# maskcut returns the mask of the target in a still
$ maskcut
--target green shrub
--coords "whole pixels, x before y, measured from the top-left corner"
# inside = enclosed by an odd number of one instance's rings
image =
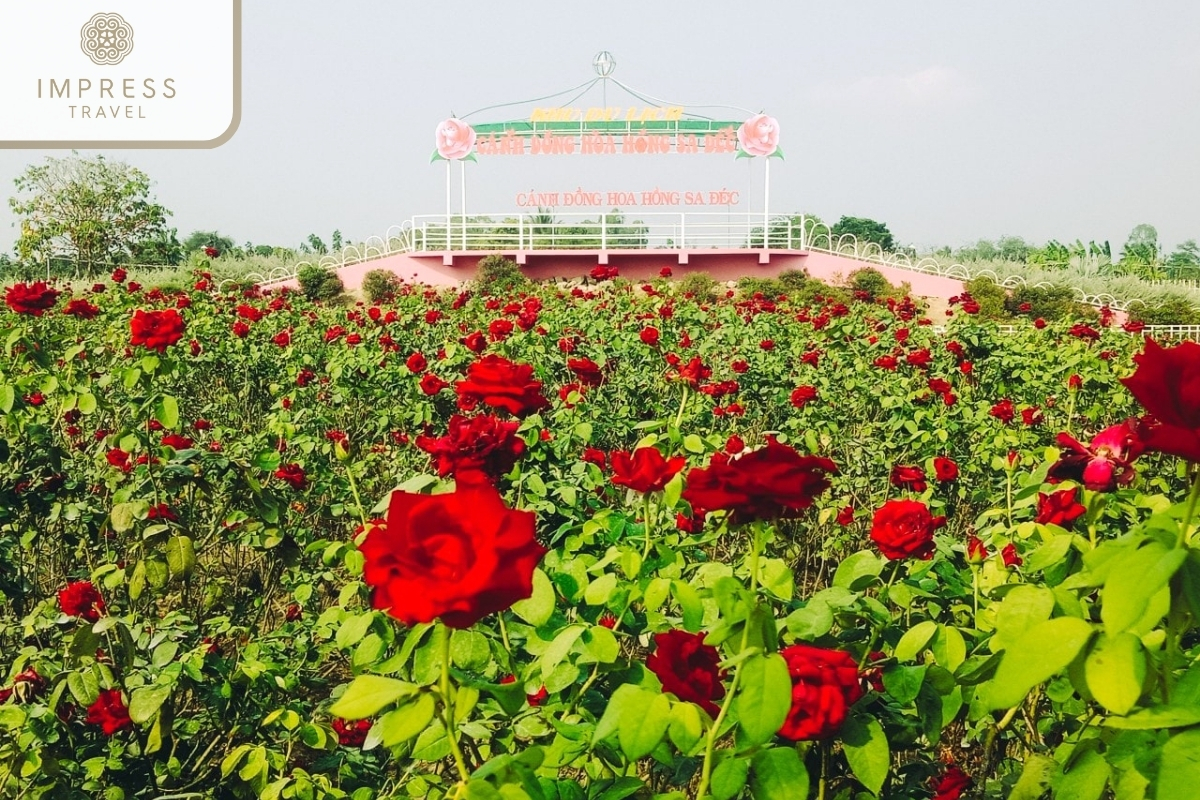
[[[396,274],[389,270],[375,269],[366,273],[362,285],[363,294],[371,303],[377,303],[394,296],[403,283]]]
[[[749,296],[760,293],[765,297],[773,300],[782,295],[788,295],[787,288],[777,279],[746,276],[741,278],[737,282],[737,288],[742,295]]]
[[[476,277],[473,283],[475,289],[481,296],[496,296],[507,295],[529,288],[533,283],[523,273],[517,263],[499,254],[491,254],[479,261]]]
[[[865,292],[871,299],[884,298],[890,296],[894,293],[895,289],[885,277],[878,270],[871,267],[864,267],[851,272],[849,278],[849,288],[856,292]]]
[[[803,290],[807,283],[811,280],[806,271],[795,269],[790,269],[782,272],[778,275],[776,280],[781,284],[788,293],[792,293]]]
[[[1044,287],[1023,285],[1017,288],[1005,301],[1005,308],[1010,315],[1027,314],[1035,318],[1039,317],[1049,321],[1064,319],[1075,319],[1095,312],[1091,308],[1075,301],[1073,292],[1069,287],[1061,286]],[[1020,311],[1021,307],[1027,303],[1029,307],[1029,311]]]
[[[676,292],[682,295],[690,295],[696,299],[705,302],[710,302],[716,299],[718,292],[718,284],[707,272],[691,272],[676,283]]]
[[[978,277],[966,282],[963,287],[980,306],[979,316],[986,319],[1005,320],[1013,318],[1006,308],[1008,297],[1008,291],[987,277]]]
[[[1136,305],[1129,311],[1129,318],[1150,325],[1195,325],[1200,324],[1200,313],[1186,297],[1176,295],[1172,295],[1148,306]]]
[[[297,274],[297,279],[301,289],[307,298],[314,301],[331,300],[343,294],[344,286],[336,273],[319,266],[309,265],[300,269]]]

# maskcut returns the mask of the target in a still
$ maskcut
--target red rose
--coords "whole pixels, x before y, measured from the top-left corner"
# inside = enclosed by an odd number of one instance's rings
[[[460,407],[472,408],[476,403],[481,402],[494,408],[502,409],[515,416],[524,416],[536,412],[550,405],[541,393],[542,382],[533,379],[533,367],[527,364],[517,364],[494,354],[484,357],[469,366],[466,379],[457,382],[456,386]]]
[[[90,724],[99,724],[105,736],[111,736],[124,729],[134,727],[120,689],[108,689],[100,692],[96,700],[88,707],[86,721]]]
[[[1129,320],[1122,325],[1123,330],[1130,333],[1139,333],[1145,329],[1146,325],[1142,320]]]
[[[804,644],[796,644],[782,649],[780,653],[787,663],[792,682],[792,704],[785,722],[779,731],[780,735],[793,741],[821,739],[835,734],[844,722],[851,706],[863,696],[856,660],[847,652],[816,647]]]
[[[1157,423],[1148,427],[1144,444],[1147,449],[1178,456],[1193,462],[1200,461],[1200,344],[1188,341],[1170,348],[1164,348],[1152,339],[1147,339],[1143,353],[1134,356],[1135,374],[1121,381]]]
[[[935,794],[932,800],[958,800],[966,790],[972,786],[973,782],[969,776],[956,766],[949,766],[944,774],[937,782],[934,789]]]
[[[535,514],[506,508],[497,490],[487,483],[459,484],[454,492],[429,496],[393,491],[386,522],[376,521],[360,547],[365,558],[364,579],[373,589],[373,605],[409,626],[439,618],[451,628],[468,628],[486,615],[503,610],[532,594],[532,573],[546,550],[535,539]]]
[[[290,345],[291,341],[291,332],[289,328],[276,333],[272,340],[274,344],[280,347],[286,347]]]
[[[111,279],[116,283],[120,283],[124,282],[127,276],[127,271],[121,268],[115,268],[111,274]]]
[[[11,310],[19,314],[25,314],[41,317],[47,309],[53,308],[60,293],[43,281],[38,281],[32,284],[17,283],[7,289],[5,297],[5,302]]]
[[[368,732],[372,724],[371,720],[367,719],[352,721],[336,718],[332,720],[331,726],[338,735],[339,745],[348,747],[359,748],[364,744]]]
[[[1001,554],[1003,562],[1006,568],[1012,568],[1022,566],[1023,560],[1018,553],[1015,544],[1010,543],[1002,549]]]
[[[171,433],[162,437],[161,442],[163,446],[169,447],[175,450],[185,450],[193,447],[193,440],[187,437],[175,433]]]
[[[496,319],[491,322],[488,327],[489,335],[493,341],[498,342],[502,341],[512,334],[515,326],[511,321],[503,319]]]
[[[659,276],[662,278],[670,278],[673,273],[671,267],[662,267],[659,272]]]
[[[981,564],[987,559],[988,555],[987,548],[983,541],[976,536],[972,535],[968,539],[966,547],[967,562],[974,564]]]
[[[749,370],[749,363],[742,359],[738,359],[731,362],[731,370],[738,374],[743,374]]]
[[[990,415],[998,419],[1005,424],[1011,423],[1015,417],[1015,411],[1013,403],[1010,399],[1004,398],[993,406],[989,412]]]
[[[68,584],[58,592],[58,600],[61,611],[69,616],[77,617],[93,623],[99,620],[100,616],[106,612],[106,605],[101,595],[90,581],[76,581]]]
[[[660,334],[657,328],[653,327],[647,327],[642,329],[639,335],[642,342],[650,346],[658,346],[660,339]]]
[[[952,391],[952,386],[947,380],[940,378],[931,378],[928,382],[928,387],[933,393],[943,394]]]
[[[1040,410],[1037,406],[1033,406],[1022,409],[1021,414],[1023,424],[1027,426],[1035,426],[1045,420]]]
[[[6,702],[15,695],[17,703],[29,702],[43,695],[47,687],[45,679],[33,668],[29,667],[14,676],[12,686],[0,690],[0,705]]]
[[[455,414],[450,418],[447,435],[437,438],[420,434],[415,441],[417,447],[430,454],[435,468],[441,476],[453,475],[460,478],[469,472],[481,473],[494,482],[508,473],[525,451],[525,442],[517,436],[518,423],[503,421],[492,415],[481,415],[470,418]]]
[[[599,386],[603,379],[603,375],[599,366],[593,360],[586,358],[569,358],[567,362],[568,369],[573,373],[580,383],[591,387]]]
[[[1040,524],[1054,524],[1068,530],[1072,529],[1074,521],[1085,514],[1087,510],[1083,505],[1077,502],[1078,487],[1073,487],[1048,494],[1039,492],[1036,522]]]
[[[1136,475],[1131,463],[1145,450],[1135,421],[1128,420],[1120,425],[1110,427],[1095,436],[1087,448],[1067,433],[1059,433],[1057,443],[1067,451],[1049,468],[1047,480],[1052,483],[1069,480],[1082,483],[1088,490],[1104,492],[1114,491],[1119,486],[1128,486]]]
[[[415,374],[419,374],[425,371],[427,367],[427,361],[423,354],[419,352],[415,352],[410,355],[406,361],[406,366],[411,373]]]
[[[592,447],[588,447],[584,449],[581,459],[584,463],[593,463],[602,470],[606,470],[607,462],[606,454],[602,450]]]
[[[70,300],[63,311],[64,314],[74,316],[80,319],[89,320],[97,316],[100,312],[100,308],[85,299],[79,298]]]
[[[641,447],[631,454],[622,450],[614,451],[609,455],[613,473],[612,481],[615,485],[627,487],[643,494],[655,491],[661,491],[670,480],[681,471],[686,462],[686,458],[679,456],[666,459],[656,447]]]
[[[303,609],[298,603],[291,603],[285,611],[285,622],[294,622],[300,620],[303,615]]]
[[[274,476],[290,485],[294,490],[303,490],[307,487],[308,483],[305,471],[298,463],[289,463],[280,466],[274,473]]]
[[[724,447],[724,452],[730,455],[737,455],[745,450],[745,444],[742,438],[736,434],[731,434],[728,438]]]
[[[680,700],[699,704],[714,720],[721,710],[714,701],[722,699],[726,692],[722,682],[723,674],[719,667],[721,656],[715,647],[704,643],[705,633],[691,633],[681,630],[671,630],[664,633],[654,634],[655,652],[647,658],[646,667],[658,677],[662,684],[663,691],[673,694]]]
[[[911,366],[923,369],[928,367],[932,362],[932,357],[929,350],[923,348],[907,354],[906,359],[907,363]]]
[[[947,457],[941,456],[934,457],[934,467],[936,479],[940,482],[948,482],[956,480],[959,474],[959,470],[956,462]]]
[[[106,456],[107,461],[113,466],[128,472],[130,468],[129,458],[130,460],[130,454],[119,448],[113,448],[107,451]]]
[[[790,395],[790,401],[793,406],[798,409],[802,409],[809,401],[813,400],[818,396],[818,392],[816,388],[809,385],[797,387]]]
[[[828,458],[800,455],[792,448],[769,437],[766,446],[743,454],[735,458],[723,453],[715,454],[707,468],[695,468],[689,472],[683,498],[696,508],[731,511],[735,525],[757,519],[792,518],[810,506],[814,498],[830,486],[828,475],[837,473],[837,466]]]
[[[923,468],[918,466],[896,465],[892,469],[889,480],[892,486],[921,493],[927,488],[926,476]]]
[[[428,396],[433,396],[439,394],[443,389],[447,388],[450,384],[431,372],[428,372],[423,375],[419,385],[423,393]]]
[[[925,560],[930,559],[934,551],[933,535],[935,530],[946,524],[945,516],[932,517],[925,503],[904,499],[888,501],[874,513],[870,537],[879,547],[881,552],[890,559],[899,559],[914,557]]]
[[[898,363],[897,359],[894,356],[886,355],[877,358],[874,362],[875,366],[885,370],[892,371],[896,370]]]
[[[146,311],[137,309],[130,321],[131,337],[131,345],[139,345],[163,353],[170,346],[182,339],[185,327],[184,321],[176,309],[157,311]]]
[[[691,359],[688,363],[679,367],[678,372],[679,378],[687,383],[694,388],[698,388],[701,382],[711,377],[712,373],[711,368],[705,365],[700,357],[696,356]]]

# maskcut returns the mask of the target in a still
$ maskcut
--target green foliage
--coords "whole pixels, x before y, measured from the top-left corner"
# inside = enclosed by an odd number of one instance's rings
[[[891,295],[894,289],[888,280],[876,269],[869,267],[864,267],[850,273],[848,281],[849,288],[856,292],[864,292],[871,299],[883,298]]]
[[[979,277],[964,283],[964,288],[980,306],[979,316],[985,319],[1000,320],[1006,320],[1012,318],[1006,305],[1009,299],[1008,292],[988,277]]]
[[[340,296],[344,293],[344,286],[336,273],[323,267],[312,265],[306,265],[297,272],[297,279],[301,289],[307,298],[314,301],[331,300]]]
[[[181,246],[184,253],[188,254],[208,248],[213,248],[223,255],[229,254],[237,249],[233,239],[214,231],[197,230],[192,232],[184,241]]]
[[[19,220],[21,231],[16,250],[23,261],[55,264],[65,275],[92,276],[108,270],[112,265],[131,261],[138,252],[160,259],[152,263],[178,263],[174,233],[166,229],[166,219],[170,212],[150,198],[150,177],[126,163],[109,161],[102,156],[86,159],[74,153],[66,158],[47,157],[45,164],[30,166],[13,181],[18,193],[9,200],[10,207]]]
[[[399,277],[390,270],[376,269],[366,273],[363,280],[362,289],[364,295],[371,303],[378,303],[394,296],[403,284]]]
[[[1005,310],[1010,315],[1026,314],[1035,318],[1039,317],[1049,321],[1093,317],[1097,314],[1095,309],[1075,302],[1074,293],[1070,288],[1063,286],[1038,286],[1020,285],[1004,301]],[[1026,304],[1030,305],[1029,311],[1021,311],[1021,307]]]
[[[473,287],[482,296],[498,297],[507,296],[531,287],[531,282],[524,274],[517,263],[498,254],[493,254],[483,258],[479,263]]]
[[[737,284],[738,290],[743,297],[747,297],[760,294],[769,299],[774,299],[788,293],[785,285],[777,279],[746,276],[738,279]]]
[[[706,272],[689,272],[675,283],[675,293],[685,297],[691,297],[701,302],[710,302],[718,298],[719,284]]]
[[[1200,324],[1200,311],[1192,301],[1184,297],[1178,296],[1171,296],[1164,300],[1151,305],[1134,304],[1128,311],[1129,318],[1150,325],[1195,325]]]
[[[877,244],[884,253],[892,252],[895,248],[895,241],[886,224],[867,218],[843,216],[830,228],[831,236],[836,244],[840,236],[853,235],[861,246],[870,243]]]

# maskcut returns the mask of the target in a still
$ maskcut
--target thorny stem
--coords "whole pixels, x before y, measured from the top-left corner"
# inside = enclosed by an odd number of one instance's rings
[[[454,696],[450,693],[450,677],[449,673],[451,632],[449,628],[443,627],[444,633],[441,651],[441,668],[440,689],[446,733],[461,781],[464,785],[469,779],[469,775],[463,755],[458,742],[455,720]]]
[[[703,800],[707,795],[712,773],[714,752],[719,730],[727,715],[739,685],[743,661],[738,663],[732,680],[717,717],[708,732],[706,739],[705,752],[700,781],[695,800]],[[762,543],[760,527],[755,524],[752,528],[752,543],[750,555],[751,583],[751,597],[756,601],[758,558]],[[745,652],[749,641],[750,617],[748,613],[743,628],[743,632],[738,654]]]

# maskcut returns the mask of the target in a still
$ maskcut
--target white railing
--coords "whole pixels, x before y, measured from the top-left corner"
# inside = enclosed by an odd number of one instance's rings
[[[742,212],[651,212],[637,215],[571,213],[548,215],[531,214],[467,216],[424,215],[415,217],[409,222],[414,252],[508,251],[517,252],[582,249],[605,251],[639,249],[742,249],[763,247],[763,215]],[[804,250],[803,228],[789,219],[772,220],[768,246],[774,249]]]

